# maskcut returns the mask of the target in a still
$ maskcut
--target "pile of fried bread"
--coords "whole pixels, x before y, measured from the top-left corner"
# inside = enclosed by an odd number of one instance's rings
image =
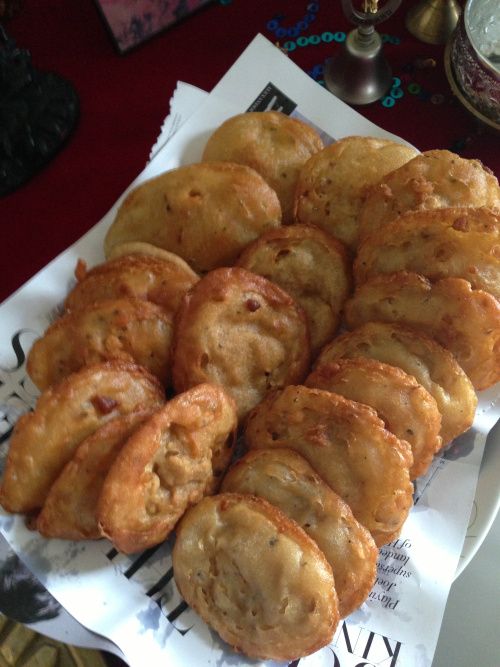
[[[229,118],[209,137],[200,162],[170,170],[133,188],[123,201],[105,237],[105,262],[90,268],[80,259],[63,313],[31,347],[26,371],[42,393],[33,412],[22,416],[14,429],[0,490],[0,504],[9,512],[26,514],[31,526],[46,537],[74,540],[108,538],[118,550],[129,554],[157,545],[175,533],[173,562],[176,584],[188,604],[236,650],[256,659],[291,660],[311,653],[330,642],[339,620],[362,605],[374,583],[378,548],[397,538],[412,506],[413,479],[426,473],[435,455],[472,425],[477,403],[476,391],[493,386],[500,378],[500,245],[499,236],[500,190],[496,177],[477,160],[465,159],[443,149],[424,152],[381,138],[352,136],[324,147],[317,132],[302,121],[274,112],[252,112]],[[245,447],[236,455],[235,442],[240,435]]]

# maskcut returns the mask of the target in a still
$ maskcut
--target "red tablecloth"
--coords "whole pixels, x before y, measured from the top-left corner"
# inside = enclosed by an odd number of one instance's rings
[[[0,199],[0,231],[2,264],[1,301],[97,222],[145,165],[149,151],[157,136],[177,80],[184,80],[209,91],[258,32],[276,42],[276,35],[268,26],[276,17],[282,27],[294,26],[308,12],[306,0],[277,0],[269,2],[250,2],[246,0],[214,1],[189,18],[149,40],[128,54],[119,56],[93,0],[24,0],[20,13],[4,26],[20,47],[29,49],[36,68],[55,71],[73,83],[80,99],[81,113],[77,128],[66,146],[38,175],[11,195]],[[370,120],[410,141],[420,149],[449,148],[466,157],[477,157],[498,174],[500,169],[499,139],[483,131],[453,97],[444,74],[443,60],[444,47],[429,46],[413,38],[404,27],[404,16],[413,2],[404,1],[395,15],[378,29],[389,37],[384,49],[404,94],[390,109],[378,102],[358,109]],[[303,36],[348,30],[352,28],[342,14],[339,1],[315,2],[319,9]],[[293,48],[288,56],[309,73],[318,75],[319,66],[341,46],[322,42]],[[419,67],[430,57],[436,62],[434,67]]]

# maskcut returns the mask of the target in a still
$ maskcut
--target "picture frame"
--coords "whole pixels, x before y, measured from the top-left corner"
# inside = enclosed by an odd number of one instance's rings
[[[138,46],[160,32],[186,18],[213,0],[94,0],[97,6],[119,53],[122,54]]]

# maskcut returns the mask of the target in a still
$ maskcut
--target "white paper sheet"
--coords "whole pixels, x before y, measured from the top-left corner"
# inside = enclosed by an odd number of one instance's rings
[[[175,90],[170,102],[170,111],[163,123],[158,137],[150,152],[149,160],[153,159],[160,150],[164,148],[166,144],[170,139],[179,129],[200,105],[204,102],[208,95],[208,93],[190,84],[183,82],[178,82]]]
[[[418,481],[414,507],[399,539],[380,550],[377,583],[365,604],[339,626],[331,645],[300,661],[301,667],[376,665],[406,667],[430,667],[445,604],[464,540],[486,437],[499,417],[497,386],[482,395],[474,428],[457,440],[444,458],[437,459],[427,477]],[[0,511],[0,531],[18,555],[61,604],[83,625],[108,638],[118,646],[132,667],[151,666],[258,665],[232,652],[182,601],[173,581],[169,543],[130,558],[117,553],[107,541],[74,543],[45,539],[26,529],[23,517],[14,517]],[[189,100],[167,120],[147,166],[132,185],[173,167],[198,161],[207,137],[225,118],[253,107],[255,103],[283,106],[283,110],[306,118],[335,140],[350,133],[395,138],[369,122],[312,81],[267,40],[258,36],[207,98],[201,91],[189,90]],[[10,298],[0,307],[0,371],[1,375],[0,406],[4,413],[3,432],[7,432],[19,413],[33,407],[37,394],[25,375],[24,358],[35,337],[43,332],[69,289],[77,259],[82,257],[91,265],[103,260],[102,241],[118,207],[117,201],[103,220]],[[0,463],[6,451],[5,444],[0,451]]]

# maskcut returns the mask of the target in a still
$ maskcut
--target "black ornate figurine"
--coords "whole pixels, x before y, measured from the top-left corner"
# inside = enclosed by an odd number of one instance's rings
[[[46,164],[62,146],[74,128],[78,117],[79,107],[78,97],[71,84],[56,74],[49,72],[41,72],[32,66],[30,53],[26,50],[18,48],[0,24],[0,196],[6,195],[28,180]]]

